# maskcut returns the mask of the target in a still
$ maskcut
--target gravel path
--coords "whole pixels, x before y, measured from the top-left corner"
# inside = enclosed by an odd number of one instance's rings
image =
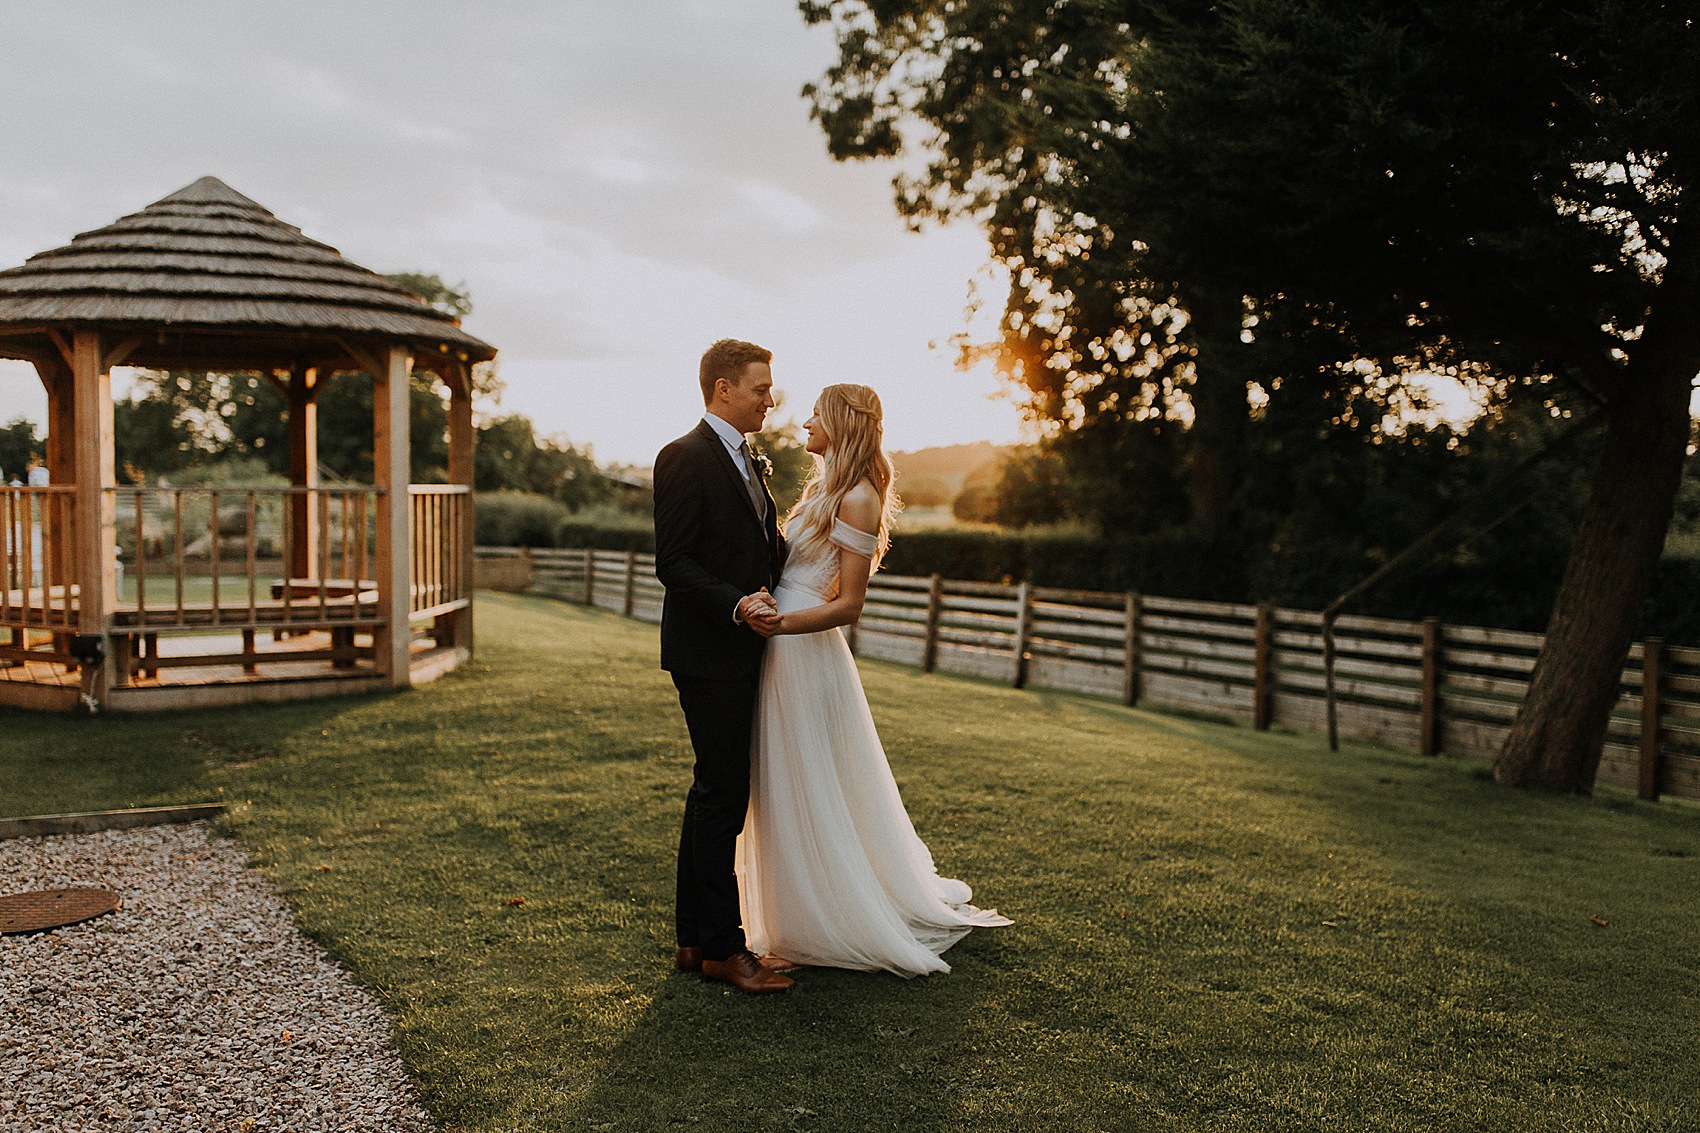
[[[378,1004],[297,932],[288,909],[233,842],[209,836],[201,826],[179,826],[0,841],[0,893],[88,884],[114,890],[125,899],[122,909],[87,923],[29,936],[0,937],[0,1131],[152,1130],[429,1131],[430,1121],[412,1097]]]

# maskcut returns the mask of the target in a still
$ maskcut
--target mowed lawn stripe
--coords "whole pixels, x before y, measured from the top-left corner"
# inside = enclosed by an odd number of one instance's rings
[[[296,908],[303,928],[385,999],[422,1098],[447,1129],[1134,1129],[1189,1130],[1675,1129],[1700,1124],[1700,1012],[1695,1011],[1700,810],[1607,794],[1591,800],[1513,794],[1485,780],[1481,766],[1279,734],[862,662],[871,703],[912,817],[941,866],[1018,924],[973,934],[948,954],[954,973],[910,982],[883,975],[811,971],[790,995],[750,1000],[671,971],[672,869],[690,749],[651,626],[538,598],[481,594],[475,665],[406,695],[158,717],[0,716],[0,810],[13,814],[222,798],[238,804],[226,822]]]

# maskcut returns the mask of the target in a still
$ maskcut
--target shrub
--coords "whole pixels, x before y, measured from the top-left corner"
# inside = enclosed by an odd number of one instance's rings
[[[565,548],[585,548],[652,553],[654,549],[653,523],[650,514],[606,508],[590,508],[568,515],[558,523],[554,532],[554,546]]]
[[[475,501],[475,543],[480,545],[503,546],[551,547],[556,545],[557,531],[571,514],[561,502],[544,496],[516,491],[478,492]]]

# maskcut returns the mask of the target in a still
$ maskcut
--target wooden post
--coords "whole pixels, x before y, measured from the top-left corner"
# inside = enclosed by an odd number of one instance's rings
[[[1031,584],[1024,580],[1017,589],[1017,611],[1015,627],[1011,684],[1014,688],[1024,688],[1028,673],[1027,654],[1031,633]]]
[[[35,367],[47,394],[47,434],[44,457],[51,484],[73,484],[75,475],[75,404],[72,374],[64,363],[56,360],[36,360]]]
[[[1268,730],[1272,720],[1272,698],[1273,620],[1271,608],[1266,604],[1259,604],[1256,608],[1254,628],[1254,665],[1253,722],[1255,730]]]
[[[1664,643],[1661,638],[1647,638],[1643,645],[1642,686],[1642,706],[1640,730],[1639,793],[1643,799],[1656,800],[1660,794],[1660,720],[1662,713],[1663,659]]]
[[[1326,731],[1330,752],[1337,752],[1339,744],[1338,736],[1335,676],[1335,650],[1334,627],[1336,613],[1332,610],[1324,610],[1322,614],[1321,629],[1325,675],[1325,705]]]
[[[44,458],[50,484],[72,485],[76,482],[75,459],[75,402],[72,373],[63,363],[39,360],[34,364],[48,395],[48,434],[46,439]],[[70,575],[70,561],[74,535],[67,520],[70,511],[62,504],[48,501],[42,523],[43,580],[49,586],[68,586],[73,581]]]
[[[467,486],[469,494],[459,499],[460,528],[457,544],[460,560],[457,566],[467,605],[451,614],[453,645],[472,651],[474,642],[475,528],[475,454],[476,432],[473,421],[470,364],[460,364],[450,380],[449,429],[449,479],[451,483]]]
[[[1440,681],[1440,621],[1431,617],[1423,620],[1421,643],[1421,691],[1419,733],[1419,751],[1425,755],[1437,755],[1440,750],[1440,722],[1438,694]]]
[[[291,369],[287,388],[288,410],[290,483],[294,488],[315,489],[319,487],[316,416],[316,394],[317,370],[297,365]],[[315,521],[314,492],[291,493],[289,514],[291,559],[285,567],[289,578],[319,578],[319,553],[321,534]]]
[[[625,573],[623,599],[623,615],[629,618],[633,615],[635,596],[636,561],[636,552],[628,550],[625,557]]]
[[[848,647],[853,654],[857,653],[859,642],[859,619],[850,623],[844,628]]]
[[[942,576],[938,573],[933,573],[930,579],[923,644],[922,667],[924,672],[932,672],[936,666],[939,622],[942,603]]]
[[[411,630],[409,618],[411,581],[409,408],[410,357],[405,347],[393,344],[378,360],[386,363],[374,377],[374,480],[381,493],[377,498],[377,549],[375,567],[380,612],[386,623],[375,633],[375,659],[393,687],[407,687],[411,682],[410,662]]]
[[[106,490],[115,485],[114,420],[109,371],[104,369],[99,332],[80,328],[73,335],[72,366],[75,432],[73,436],[76,497],[73,578],[79,588],[77,633],[103,635],[116,601],[115,553],[116,541],[114,494]],[[91,695],[103,702],[110,686],[112,665],[96,668]]]
[[[583,552],[584,558],[584,574],[583,605],[594,607],[595,577],[596,566],[594,548],[585,548]]]
[[[1142,694],[1142,684],[1140,638],[1141,598],[1137,592],[1129,591],[1125,597],[1124,648],[1122,699],[1124,704],[1132,706],[1137,704]]]

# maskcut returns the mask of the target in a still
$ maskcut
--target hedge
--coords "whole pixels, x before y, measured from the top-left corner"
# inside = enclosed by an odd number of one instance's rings
[[[1297,608],[1317,609],[1369,571],[1350,548],[1314,558],[1301,577],[1249,569],[1247,554],[1182,530],[1104,538],[1073,530],[955,526],[897,531],[883,569],[895,574],[990,582],[1030,581],[1043,586],[1243,602],[1266,601]],[[1497,562],[1437,565],[1388,580],[1354,606],[1350,612],[1413,620],[1432,615],[1453,623],[1542,631],[1545,626],[1563,565]],[[649,516],[596,509],[574,514],[549,498],[502,491],[478,495],[477,542],[486,545],[585,548],[653,553],[653,530]],[[1700,644],[1700,558],[1670,557],[1662,561],[1644,612],[1642,632],[1678,644]]]

